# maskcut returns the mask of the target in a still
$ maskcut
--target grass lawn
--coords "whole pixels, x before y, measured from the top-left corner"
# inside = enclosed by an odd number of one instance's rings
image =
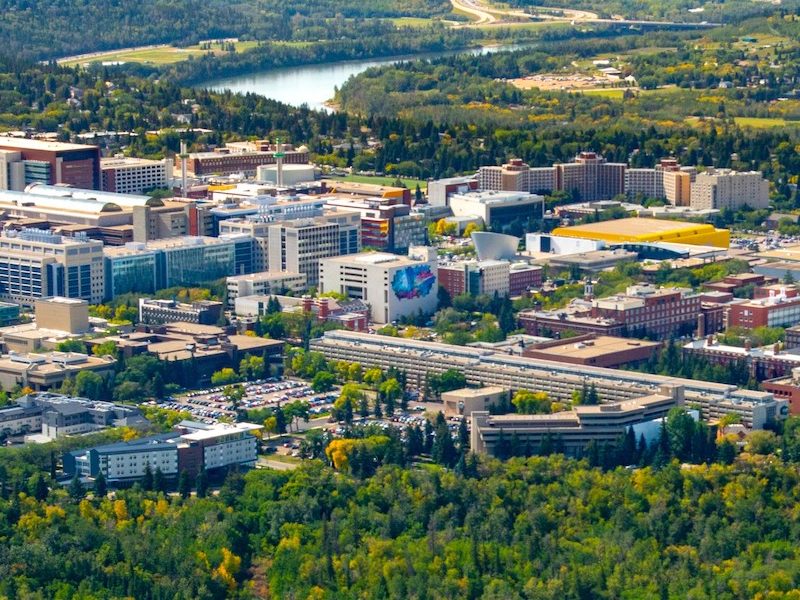
[[[358,175],[336,176],[335,175],[329,176],[326,175],[325,178],[342,181],[349,181],[355,183],[362,183],[389,186],[393,186],[397,178],[390,176],[366,176]],[[418,184],[424,193],[427,188],[427,181],[410,178],[401,177],[400,179],[404,184],[408,188],[413,192]]]
[[[790,121],[780,118],[765,118],[743,117],[735,117],[734,120],[737,125],[744,127],[749,127],[757,129],[764,129],[778,127],[791,127],[800,126],[800,121]]]
[[[398,18],[389,19],[395,26],[400,27],[425,28],[430,26],[437,20],[417,17],[400,17]]]
[[[607,89],[603,89],[573,90],[584,94],[585,95],[599,96],[602,97],[617,100],[622,100],[625,90],[626,89],[616,88],[611,88]]]
[[[211,51],[216,55],[226,54],[219,44],[213,44],[209,50],[203,50],[197,45],[181,48],[167,45],[163,46],[97,53],[89,57],[78,58],[61,62],[65,66],[75,66],[91,62],[114,62],[139,63],[158,65],[171,64],[185,60],[190,56],[201,56]],[[258,42],[252,41],[240,41],[233,43],[237,52],[242,52],[256,46]]]

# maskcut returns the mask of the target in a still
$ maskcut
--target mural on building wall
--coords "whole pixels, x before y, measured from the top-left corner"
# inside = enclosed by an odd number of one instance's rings
[[[431,292],[436,281],[436,278],[429,265],[425,264],[409,266],[395,272],[392,281],[392,289],[398,299],[411,299],[425,297]]]

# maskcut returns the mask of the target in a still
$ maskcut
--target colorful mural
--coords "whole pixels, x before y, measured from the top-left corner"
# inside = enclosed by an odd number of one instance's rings
[[[398,299],[411,299],[425,297],[431,292],[436,281],[436,277],[427,264],[409,266],[395,272],[392,282],[392,289]]]

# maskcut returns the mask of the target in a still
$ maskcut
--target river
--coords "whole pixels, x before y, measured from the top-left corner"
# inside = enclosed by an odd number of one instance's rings
[[[490,46],[471,49],[412,55],[307,65],[269,70],[210,81],[202,83],[197,86],[219,91],[229,89],[234,92],[247,93],[255,93],[294,106],[306,105],[313,109],[331,110],[324,104],[333,98],[336,87],[340,87],[349,78],[375,66],[386,65],[406,60],[429,59],[460,54],[480,55],[503,51],[509,51],[528,46],[521,44]]]

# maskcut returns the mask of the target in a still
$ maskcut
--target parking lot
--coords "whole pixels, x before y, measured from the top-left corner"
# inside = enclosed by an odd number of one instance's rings
[[[277,380],[273,378],[241,384],[245,393],[238,403],[239,410],[248,410],[281,406],[289,402],[300,400],[308,402],[311,406],[310,412],[312,416],[327,414],[339,394],[338,389],[326,393],[316,394],[306,382],[288,379]],[[159,407],[190,412],[193,419],[210,424],[216,422],[221,418],[234,418],[236,413],[234,403],[224,393],[225,386],[192,391],[159,403]]]

